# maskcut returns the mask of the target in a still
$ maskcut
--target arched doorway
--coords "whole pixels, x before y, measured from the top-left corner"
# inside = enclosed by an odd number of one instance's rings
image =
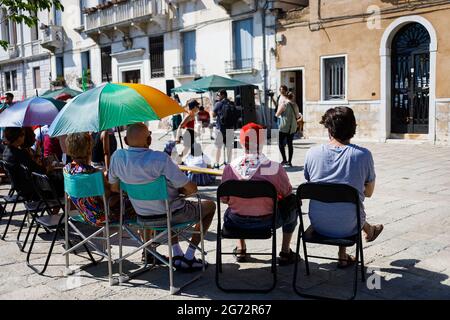
[[[430,35],[427,30],[422,24],[416,23],[409,23],[400,28],[395,35],[392,41],[391,76],[391,133],[398,134],[429,134],[430,105]]]

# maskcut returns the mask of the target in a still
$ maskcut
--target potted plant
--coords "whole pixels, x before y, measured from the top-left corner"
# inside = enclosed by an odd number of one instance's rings
[[[58,76],[55,80],[51,81],[51,86],[56,87],[64,87],[66,86],[66,82],[64,77],[62,76]]]
[[[88,88],[92,88],[94,85],[93,81],[91,79],[91,74],[90,69],[87,69],[86,74],[86,81]],[[83,77],[79,77],[78,79],[77,77],[77,83],[80,88],[84,87],[83,86]]]

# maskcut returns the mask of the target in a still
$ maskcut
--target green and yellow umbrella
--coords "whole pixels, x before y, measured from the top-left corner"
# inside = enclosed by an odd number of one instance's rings
[[[119,83],[106,83],[83,93],[77,96],[62,109],[49,128],[49,134],[53,137],[79,132],[97,132],[134,123],[155,120],[159,120],[167,116],[184,112],[184,109],[175,101],[162,92],[154,88],[141,84]]]

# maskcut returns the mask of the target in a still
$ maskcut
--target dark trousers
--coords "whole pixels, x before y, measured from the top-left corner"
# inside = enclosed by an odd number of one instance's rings
[[[279,134],[279,149],[283,159],[283,162],[287,162],[286,157],[285,148],[287,143],[287,147],[288,145],[289,158],[288,162],[292,162],[294,148],[293,150],[293,142],[294,134],[284,133],[280,131]]]

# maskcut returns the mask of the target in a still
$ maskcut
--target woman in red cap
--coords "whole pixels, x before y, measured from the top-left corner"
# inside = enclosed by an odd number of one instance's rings
[[[240,142],[245,151],[244,155],[234,160],[230,164],[225,167],[222,179],[222,182],[229,180],[267,181],[273,184],[277,191],[279,200],[284,198],[292,193],[292,187],[286,172],[284,168],[278,163],[270,160],[261,152],[265,141],[266,132],[262,126],[254,123],[250,123],[241,128],[240,137]],[[273,201],[269,198],[258,198],[248,199],[233,197],[227,197],[222,199],[223,202],[228,204],[228,208],[224,215],[224,224],[230,227],[237,226],[244,228],[247,226],[253,228],[263,228],[272,226]],[[282,215],[277,214],[276,221],[276,228],[282,227],[283,231],[283,237],[282,246],[278,261],[280,265],[286,265],[294,263],[295,259],[295,254],[290,248],[290,244],[294,230],[297,224],[297,213],[294,209],[292,212],[287,212]],[[240,239],[234,251],[237,262],[246,262],[248,257],[246,253],[246,248],[245,239]]]

